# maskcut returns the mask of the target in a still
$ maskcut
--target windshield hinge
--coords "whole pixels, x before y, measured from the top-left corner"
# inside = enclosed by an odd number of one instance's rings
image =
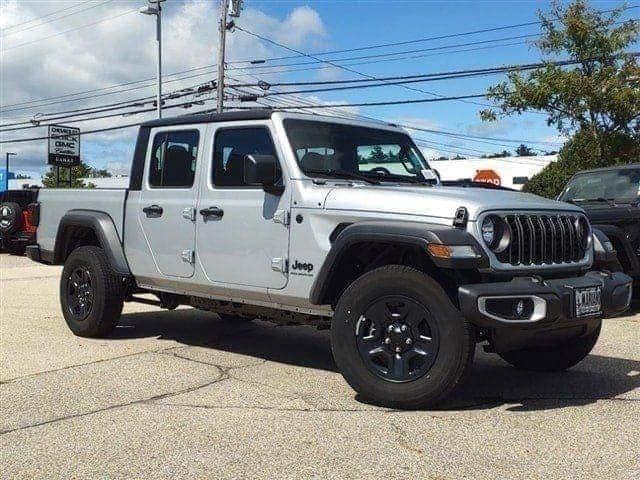
[[[290,224],[290,212],[286,210],[278,210],[274,213],[273,220],[275,223],[279,223],[285,225],[285,226]]]

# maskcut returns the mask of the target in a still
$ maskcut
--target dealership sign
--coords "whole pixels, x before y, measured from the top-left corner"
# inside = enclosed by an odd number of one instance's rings
[[[490,183],[500,187],[501,183],[501,178],[494,170],[488,169],[478,170],[473,180],[473,181],[477,182]]]
[[[53,125],[49,125],[48,156],[48,164],[52,165],[70,167],[80,165],[80,128]]]

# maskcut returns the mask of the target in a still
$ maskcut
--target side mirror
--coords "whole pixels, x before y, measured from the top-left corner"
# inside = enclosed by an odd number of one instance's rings
[[[250,154],[244,156],[244,184],[249,185],[262,186],[267,193],[278,195],[284,191],[284,186],[275,184],[281,176],[278,162],[276,157],[272,155],[266,155]]]

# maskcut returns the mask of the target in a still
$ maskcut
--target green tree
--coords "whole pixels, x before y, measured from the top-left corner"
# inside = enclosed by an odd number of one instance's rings
[[[94,178],[111,178],[112,176],[111,172],[105,169],[91,169],[90,175]]]
[[[382,163],[386,161],[387,160],[387,156],[386,155],[383,151],[381,146],[380,145],[376,145],[372,150],[369,155],[368,160],[371,163]]]
[[[516,150],[516,155],[521,157],[530,156],[534,156],[536,155],[534,151],[529,147],[523,144],[521,144]]]
[[[490,154],[485,154],[480,157],[482,158],[504,158],[512,156],[510,151],[504,150],[501,152]]]
[[[525,185],[525,190],[548,196],[556,196],[572,174],[583,169],[637,161],[640,151],[640,68],[635,55],[625,53],[637,40],[640,33],[640,23],[636,20],[620,21],[621,16],[626,9],[625,5],[603,12],[591,8],[585,0],[575,0],[566,7],[559,1],[554,0],[549,13],[539,12],[542,25],[542,34],[536,45],[543,57],[549,62],[561,58],[576,62],[574,65],[556,66],[549,64],[528,73],[513,72],[508,75],[508,80],[489,88],[488,97],[497,103],[497,110],[485,110],[479,113],[484,120],[491,121],[503,115],[521,114],[530,110],[543,111],[547,116],[547,124],[554,126],[570,139],[559,152],[558,161],[549,165]]]
[[[95,184],[91,183],[85,183],[82,179],[90,176],[92,171],[91,167],[84,163],[79,164],[81,165],[72,168],[72,181],[71,188],[95,188]],[[51,166],[43,178],[43,186],[50,188],[56,188],[56,166]],[[60,167],[60,187],[68,187],[69,183],[69,169],[65,167]]]

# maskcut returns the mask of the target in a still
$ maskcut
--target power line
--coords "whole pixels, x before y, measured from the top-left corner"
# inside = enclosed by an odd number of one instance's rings
[[[5,27],[5,30],[15,28],[19,26],[34,22],[40,19],[49,17],[58,13],[72,9],[92,2],[94,0],[88,0],[79,4],[75,4],[61,9],[56,10],[47,14],[28,20],[9,26]]]
[[[45,40],[78,30],[88,27],[92,26],[130,14],[138,11],[133,9],[108,17],[86,24],[85,24],[56,33],[48,36],[43,37],[26,42],[6,47],[2,49],[4,52],[9,51],[39,42]]]
[[[65,15],[47,20],[41,23],[35,25],[31,25],[25,28],[19,30],[13,31],[3,34],[0,38],[4,38],[9,36],[28,31],[65,18],[96,8],[111,2],[112,0],[106,0],[101,3],[95,5],[91,5],[87,7],[73,12]],[[92,0],[88,2],[84,2],[76,6],[80,6],[87,3],[91,3]]]
[[[143,79],[95,89],[86,90],[78,92],[39,99],[21,102],[5,105],[5,107],[16,107],[58,99],[64,98],[68,98],[73,96],[102,91],[123,86],[127,86],[154,80],[153,77]],[[215,68],[217,64],[208,65],[197,67],[171,73],[165,76],[172,76],[207,69]],[[294,71],[315,70],[314,69],[299,69],[285,70],[270,72],[262,72],[263,74],[282,73],[286,73],[289,71]],[[260,68],[259,66],[245,67],[230,68],[226,70],[256,70]],[[16,108],[4,109],[5,112],[23,110],[32,107],[26,107],[22,108]],[[436,49],[454,48],[454,45],[446,45],[444,46],[436,47]],[[122,90],[124,92],[141,88],[145,88],[148,86],[143,86],[130,89]],[[38,107],[49,105],[62,102],[49,102],[51,103],[38,105]],[[245,63],[248,61],[227,62],[231,64],[240,63]],[[206,73],[184,78],[191,78],[208,74],[209,72]],[[361,62],[357,64],[368,64],[372,62]],[[312,63],[320,63],[315,61],[313,62],[305,62],[305,64]],[[297,64],[284,64],[282,67]],[[276,68],[276,65],[272,65],[267,68]],[[501,39],[495,39],[488,42],[497,41]],[[82,99],[92,98],[94,97],[83,97]],[[399,54],[404,52],[396,52],[393,54]],[[341,59],[343,61],[352,59]],[[362,49],[370,47],[362,47]]]
[[[234,70],[253,69],[265,69],[279,67],[285,67],[309,65],[320,63],[335,62],[341,62],[368,59],[377,59],[387,57],[414,53],[436,51],[450,48],[454,48],[487,44],[498,42],[536,37],[539,37],[539,33],[522,35],[499,38],[441,46],[415,49],[392,52],[365,55],[343,58],[336,58],[320,60],[320,59],[311,61],[279,64],[275,65],[262,65],[234,68]]]
[[[280,43],[273,40],[237,26],[234,27],[245,33],[282,48],[293,52],[319,61],[338,68],[367,78],[374,79],[373,75],[366,74],[357,70],[329,61],[324,61],[315,56],[295,49]],[[399,87],[409,90],[416,91],[437,97],[443,97],[440,94],[409,86],[399,85]],[[480,104],[484,107],[488,105]]]
[[[294,93],[310,93],[375,87],[441,80],[491,74],[497,74],[517,70],[529,70],[548,65],[566,65],[576,63],[567,59],[566,61],[513,65],[454,71],[382,77],[372,77],[372,79],[349,79],[329,81],[286,82],[269,84],[269,88],[277,86],[335,85],[339,84],[342,86],[291,91],[282,91],[254,94],[260,97],[287,95]],[[34,123],[38,122],[70,118],[77,115],[64,115],[73,113],[84,114],[97,113],[139,106],[152,101],[156,97],[148,96],[119,102],[63,111],[41,114],[38,119],[34,119],[0,125],[2,128],[25,124],[31,127],[38,127]],[[204,93],[213,89],[213,83],[193,85],[168,94],[163,98],[170,99],[179,98],[191,94]],[[265,86],[260,83],[239,83],[229,87],[240,88]],[[362,82],[379,82],[363,85]],[[342,84],[357,84],[361,85],[346,86]]]
[[[317,56],[341,53],[346,53],[373,49],[400,46],[405,45],[445,39],[484,33],[488,33],[510,29],[532,26],[541,24],[543,22],[539,21],[534,21],[475,30],[415,39],[396,42],[383,43],[365,46],[319,52],[312,53]],[[307,56],[304,54],[293,55],[267,58],[262,60],[255,59],[250,61],[256,62],[258,61],[283,60],[295,58],[302,56]],[[640,7],[640,5],[633,5],[623,9],[623,11],[631,10]],[[601,10],[600,13],[605,13],[613,11],[615,9],[609,9],[605,10]]]

